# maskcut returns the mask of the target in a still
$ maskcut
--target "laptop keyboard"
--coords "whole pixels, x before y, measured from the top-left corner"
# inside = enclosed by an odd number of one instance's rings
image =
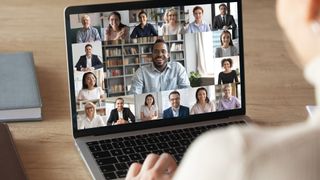
[[[149,153],[161,154],[165,152],[171,154],[178,164],[181,160],[184,153],[193,140],[198,136],[209,129],[220,128],[235,124],[241,125],[246,123],[243,121],[236,121],[238,122],[222,123],[220,124],[203,126],[191,128],[181,129],[156,133],[152,133],[134,136],[116,138],[89,142],[86,143],[100,168],[106,180],[120,178],[124,178],[130,165],[134,162],[143,163],[144,160]]]

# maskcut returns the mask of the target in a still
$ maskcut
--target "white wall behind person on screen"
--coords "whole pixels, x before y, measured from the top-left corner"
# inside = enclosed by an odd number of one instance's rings
[[[82,28],[83,26],[81,20],[82,16],[85,15],[85,14],[73,14],[75,15],[70,15],[70,25],[71,29]],[[100,15],[99,13],[90,13],[86,14],[90,17],[91,26],[101,26],[101,22]]]
[[[214,55],[213,42],[213,31],[209,31],[211,32],[193,33],[189,33],[185,34],[185,44],[186,52],[185,50],[186,56],[186,68],[188,75],[189,75],[191,71],[196,71],[200,73],[202,77],[206,77],[213,76],[214,72],[213,65],[214,60],[213,59]]]
[[[203,14],[202,20],[203,20],[207,23],[208,23],[211,28],[212,26],[212,17],[211,4],[199,4],[201,5],[196,5],[202,7],[204,11]],[[189,12],[189,23],[193,22],[195,19],[193,15],[193,8],[196,6],[194,5],[190,6],[185,6],[184,9],[185,12]]]

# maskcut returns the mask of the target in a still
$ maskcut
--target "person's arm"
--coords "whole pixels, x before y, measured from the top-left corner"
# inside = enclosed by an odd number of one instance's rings
[[[101,41],[100,35],[98,30],[97,29],[93,27],[91,28],[94,28],[95,36],[95,41]]]
[[[112,125],[116,118],[115,119],[115,114],[114,110],[112,110],[108,119],[107,124],[108,125]]]
[[[140,112],[140,116],[141,120],[146,120],[144,114],[144,112]]]
[[[130,90],[130,94],[142,94],[144,85],[143,80],[144,82],[143,78],[143,74],[141,68],[143,67],[140,67],[136,72],[133,78],[132,79],[132,84]]]
[[[94,69],[99,69],[103,67],[103,65],[101,61],[97,55],[93,55],[92,58],[94,58],[93,61],[93,65]]]
[[[97,87],[100,95],[100,97],[99,95],[100,99],[105,99],[106,97],[105,98],[105,93],[102,89],[101,87]]]
[[[128,113],[131,123],[134,123],[135,121],[135,116],[134,115],[128,107]]]
[[[153,115],[152,119],[158,119],[158,108],[156,106],[155,108],[154,117]]]
[[[222,72],[220,72],[218,78],[218,84],[222,84],[222,78],[221,75],[222,77]]]
[[[222,56],[221,53],[222,55],[221,51],[223,50],[219,47],[217,49],[216,47],[215,56],[217,58],[218,58]]]
[[[99,115],[96,116],[98,123],[97,122],[98,126],[96,127],[105,126],[106,125],[101,116]]]
[[[232,15],[230,15],[231,19],[232,24],[231,22],[232,28],[232,29],[236,29],[237,27],[237,26],[234,19]]]
[[[235,107],[237,108],[241,108],[241,104],[238,98],[236,97],[234,97],[236,101]]]
[[[235,83],[236,81],[238,83],[239,82],[237,74],[235,70],[233,70],[234,76]]]
[[[219,30],[219,22],[220,24],[219,20],[220,22],[220,17],[219,16],[215,16],[213,22],[213,27],[212,25],[213,30]]]
[[[190,87],[190,83],[187,73],[185,69],[181,64],[177,62],[177,69],[179,77],[178,78],[178,88],[180,89],[184,88],[188,88]]]
[[[123,34],[124,40],[128,41],[129,39],[129,27],[127,26],[125,27],[124,28],[124,36]]]
[[[83,43],[81,35],[81,31],[83,29],[78,30],[76,38],[77,43]]]
[[[76,67],[77,71],[81,71],[82,67],[82,62],[81,61],[82,57],[80,57],[76,65],[75,64],[75,69]]]
[[[149,24],[151,29],[151,34],[150,35],[154,36],[158,36],[158,33],[152,24]]]
[[[137,25],[133,30],[130,36],[130,38],[137,38]],[[138,24],[138,26],[139,26],[139,25]]]
[[[77,99],[79,101],[84,100],[82,93],[82,89],[81,89],[78,94]]]
[[[221,98],[218,103],[217,107],[217,111],[222,111],[223,109],[222,102],[222,98]]]

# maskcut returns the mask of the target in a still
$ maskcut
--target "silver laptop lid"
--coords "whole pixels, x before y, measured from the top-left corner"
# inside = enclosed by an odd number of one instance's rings
[[[150,128],[200,121],[213,120],[219,118],[245,114],[244,63],[243,48],[241,0],[217,1],[208,0],[174,1],[165,0],[161,1],[146,1],[76,6],[66,8],[65,15],[66,42],[69,77],[69,83],[72,123],[74,136],[96,135]]]

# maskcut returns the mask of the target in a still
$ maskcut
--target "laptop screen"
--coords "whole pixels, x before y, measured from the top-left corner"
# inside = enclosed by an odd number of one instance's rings
[[[66,40],[73,130],[76,137],[95,132],[109,133],[200,121],[245,114],[243,51],[241,0],[211,1],[213,0],[165,1],[147,1],[78,6],[68,7],[65,12]]]

